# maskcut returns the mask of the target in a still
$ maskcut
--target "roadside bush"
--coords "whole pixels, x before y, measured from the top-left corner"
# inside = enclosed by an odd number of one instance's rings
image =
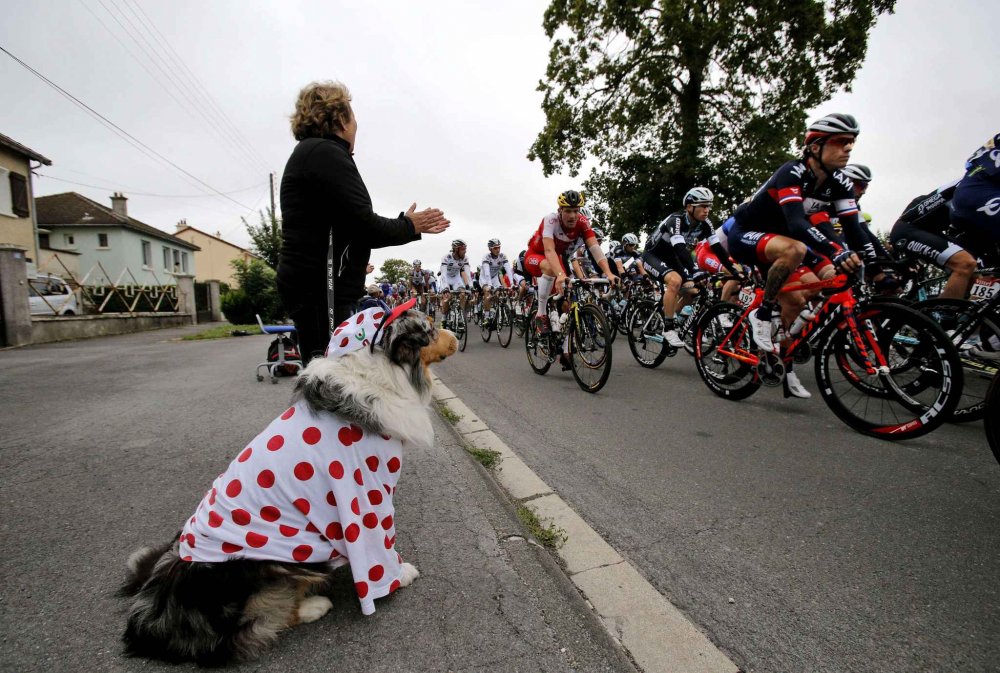
[[[259,260],[253,259],[248,262],[236,259],[232,263],[240,287],[227,290],[221,297],[222,310],[227,320],[233,324],[256,324],[255,314],[259,314],[265,323],[274,323],[282,320],[283,314],[280,300],[277,292],[275,271]]]

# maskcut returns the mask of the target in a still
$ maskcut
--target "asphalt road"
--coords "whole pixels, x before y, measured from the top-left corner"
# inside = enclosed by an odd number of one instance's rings
[[[1000,468],[987,447],[981,423],[944,427],[920,439],[894,443],[862,436],[840,422],[819,397],[810,364],[796,368],[805,386],[815,393],[811,400],[783,400],[779,389],[762,389],[747,401],[733,402],[717,398],[701,383],[691,358],[681,353],[655,370],[640,369],[621,336],[615,343],[613,372],[607,386],[595,396],[585,393],[556,364],[544,378],[530,371],[521,340],[515,337],[508,350],[482,342],[474,326],[467,350],[437,367],[438,376],[524,459],[526,463],[653,584],[748,672],[975,672],[1000,670],[1000,496]]]

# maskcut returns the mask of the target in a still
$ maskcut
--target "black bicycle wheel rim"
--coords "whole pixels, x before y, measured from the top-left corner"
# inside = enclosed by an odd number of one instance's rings
[[[605,385],[610,375],[612,363],[612,349],[604,314],[595,305],[584,305],[579,307],[576,319],[571,319],[570,346],[571,368],[575,379],[580,387],[587,392],[596,393]]]
[[[697,371],[707,388],[720,397],[734,401],[745,399],[755,393],[761,386],[753,366],[736,358],[718,352],[718,348],[725,340],[729,350],[738,347],[747,352],[755,350],[749,325],[741,317],[741,307],[726,303],[720,303],[706,309],[699,317],[694,329],[694,357]],[[722,316],[728,316],[728,327]]]
[[[499,343],[503,348],[507,348],[512,340],[513,330],[513,317],[509,302],[506,301],[499,304],[497,311],[497,338]]]
[[[630,350],[634,358],[639,365],[646,368],[656,368],[664,361],[668,354],[668,345],[663,342],[661,337],[663,323],[659,305],[653,301],[645,300],[637,303],[631,312],[627,332],[627,338]],[[650,336],[661,338],[661,340],[649,339]]]
[[[888,365],[888,372],[869,373],[862,367],[853,365],[862,359],[854,354],[845,358],[845,353],[857,348],[849,329],[833,331],[819,347],[815,362],[815,371],[821,394],[828,406],[841,421],[863,434],[890,440],[908,439],[928,434],[946,421],[958,403],[962,385],[962,371],[957,352],[947,335],[927,317],[901,305],[886,303],[865,306],[858,310],[858,324],[867,347],[878,344]],[[922,345],[918,350],[900,346],[899,335],[905,335],[907,343],[914,340]],[[865,393],[866,385],[882,391],[877,395]],[[865,383],[860,386],[851,377],[860,377]],[[907,361],[913,358],[921,359],[916,365]]]

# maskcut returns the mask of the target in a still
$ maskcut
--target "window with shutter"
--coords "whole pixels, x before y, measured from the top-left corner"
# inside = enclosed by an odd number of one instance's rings
[[[18,217],[28,217],[30,213],[28,194],[28,189],[26,176],[10,171],[9,180],[11,195],[12,210]]]

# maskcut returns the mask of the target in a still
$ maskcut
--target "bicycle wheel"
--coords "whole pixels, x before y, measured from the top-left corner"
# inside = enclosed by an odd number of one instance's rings
[[[668,355],[669,346],[663,340],[663,317],[658,302],[644,300],[636,303],[631,314],[627,334],[627,338],[632,355],[641,366],[648,368],[658,367]]]
[[[553,359],[550,355],[551,345],[551,339],[549,335],[536,336],[534,327],[528,319],[524,333],[525,348],[529,364],[536,374],[544,375],[551,366]],[[537,301],[532,303],[529,315],[535,315]]]
[[[1000,372],[994,376],[986,397],[985,421],[984,422],[987,439],[994,456],[996,460],[1000,463]]]
[[[462,353],[466,349],[468,338],[468,324],[464,312],[457,308],[451,310],[451,318],[455,334],[458,340],[459,345],[459,349]]]
[[[980,321],[978,326],[965,338],[954,336],[953,340],[962,360],[964,383],[959,404],[949,420],[953,422],[968,422],[978,420],[984,416],[986,392],[998,370],[997,362],[976,357],[971,351],[974,346],[988,347],[992,336],[1000,335],[1000,317],[989,311]],[[933,319],[949,334],[962,329],[975,319],[972,314],[979,308],[978,304],[968,300],[934,298],[913,304],[911,308],[917,310]]]
[[[528,309],[522,305],[521,306],[522,311],[520,314],[514,311],[511,316],[511,321],[513,325],[513,330],[518,337],[524,337],[527,326],[529,326]]]
[[[595,393],[603,387],[609,378],[612,362],[612,350],[605,316],[596,305],[586,304],[579,307],[574,320],[571,319],[570,342],[570,354],[573,375],[580,387],[587,392]]]
[[[718,351],[724,343],[726,353],[748,354],[755,351],[749,323],[741,317],[741,307],[728,303],[718,303],[708,308],[700,314],[694,328],[694,357],[697,371],[708,388],[718,396],[735,401],[744,399],[755,393],[762,386],[753,365],[730,355]]]
[[[480,308],[477,312],[477,321],[481,334],[482,340],[485,342],[489,342],[492,335],[493,327],[493,322],[486,317],[486,312]]]
[[[497,327],[497,335],[498,343],[504,348],[508,347],[512,339],[514,318],[509,301],[506,300],[499,303],[496,309],[497,313],[496,321]]]
[[[600,299],[596,304],[604,315],[607,328],[608,341],[612,344],[615,340],[618,332],[616,325],[617,321],[617,317],[614,309],[608,300]]]
[[[860,307],[855,313],[860,335],[874,362],[876,349],[882,355],[887,366],[869,374],[850,328],[836,329],[819,345],[815,363],[815,371],[821,394],[830,409],[845,423],[863,434],[893,440],[913,438],[930,432],[947,420],[958,403],[962,388],[962,371],[957,351],[946,334],[924,315],[898,304],[880,303]]]

